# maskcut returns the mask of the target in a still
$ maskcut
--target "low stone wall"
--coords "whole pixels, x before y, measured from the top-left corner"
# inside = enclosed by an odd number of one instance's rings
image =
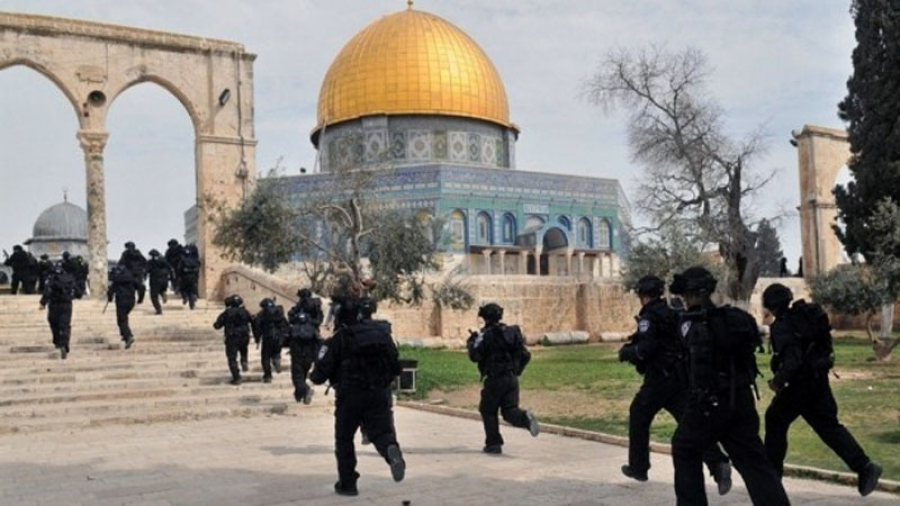
[[[620,341],[635,330],[634,316],[640,311],[639,299],[616,279],[583,280],[578,278],[524,275],[517,276],[466,276],[463,282],[476,301],[471,309],[463,311],[437,307],[430,298],[418,306],[399,305],[386,302],[379,303],[378,317],[391,321],[395,337],[402,342],[416,345],[458,347],[463,346],[471,330],[477,329],[483,323],[477,316],[478,306],[488,302],[496,302],[504,308],[504,322],[519,325],[530,345],[542,342],[544,335],[562,333],[587,334],[589,342]],[[272,296],[287,309],[295,303],[297,290],[306,283],[298,276],[292,281],[257,270],[238,265],[225,269],[221,282],[222,294],[241,294],[249,311],[257,312],[259,299]],[[760,278],[749,303],[742,306],[755,316],[760,324],[766,323],[761,304],[761,292],[772,283],[779,282],[789,287],[797,298],[810,299],[808,287],[802,278]],[[837,329],[849,323],[859,329],[863,320],[831,315]],[[327,298],[323,297],[323,304],[327,307]]]
[[[624,290],[620,283],[610,280],[600,280],[587,283],[564,277],[510,276],[485,276],[466,276],[464,283],[475,298],[476,304],[469,310],[461,311],[439,308],[429,299],[420,306],[399,305],[385,302],[380,303],[378,315],[392,322],[395,337],[402,341],[438,343],[451,347],[462,346],[471,329],[476,329],[483,323],[477,316],[478,306],[488,302],[495,302],[504,307],[504,322],[520,325],[528,342],[537,344],[546,333],[579,331],[587,332],[591,341],[601,340],[607,331],[618,337],[621,333],[633,330],[633,317],[639,309],[637,298]],[[225,270],[221,279],[222,294],[239,294],[253,313],[258,307],[258,301],[266,297],[275,297],[287,310],[296,300],[295,293],[302,283],[299,279],[293,283],[258,270],[237,265]]]

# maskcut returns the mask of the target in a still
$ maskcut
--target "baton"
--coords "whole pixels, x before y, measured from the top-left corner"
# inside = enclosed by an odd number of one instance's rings
[[[109,302],[108,299],[104,306],[101,312],[101,314],[105,314],[105,312],[108,306]]]

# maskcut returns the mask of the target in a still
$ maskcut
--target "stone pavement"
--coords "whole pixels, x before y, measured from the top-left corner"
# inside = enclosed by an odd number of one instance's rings
[[[534,439],[524,430],[502,427],[506,442],[503,455],[492,456],[481,453],[483,434],[479,420],[450,416],[402,406],[395,409],[396,423],[407,463],[406,479],[400,483],[393,482],[387,465],[370,446],[358,446],[360,496],[353,498],[337,497],[331,489],[336,475],[332,441],[332,400],[319,389],[312,405],[290,409],[290,414],[148,424],[120,425],[0,436],[0,505],[321,505],[360,504],[400,506],[406,499],[412,505],[567,505],[571,506],[674,505],[671,459],[666,455],[653,453],[650,482],[640,483],[625,479],[618,470],[627,457],[624,447],[545,433]],[[850,504],[889,506],[900,504],[900,497],[880,491],[861,499],[853,486],[786,478],[786,487],[794,505],[843,506]],[[711,505],[751,504],[737,473],[733,492],[720,498],[711,484],[708,489]]]

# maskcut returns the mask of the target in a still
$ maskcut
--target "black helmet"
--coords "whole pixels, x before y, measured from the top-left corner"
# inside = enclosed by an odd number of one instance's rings
[[[160,255],[159,251],[155,249],[151,249],[149,252],[149,254],[151,257],[155,257]]]
[[[787,308],[790,303],[793,299],[793,294],[789,288],[782,284],[778,283],[773,283],[766,288],[762,294],[762,303],[764,307],[770,311],[774,311],[780,309]]]
[[[377,310],[377,302],[373,299],[369,297],[364,297],[359,300],[359,311],[360,317],[365,318],[370,318]]]
[[[275,303],[273,299],[269,298],[265,298],[261,300],[259,304],[261,308],[266,309],[270,308],[275,306]]]
[[[129,241],[125,243],[125,248],[128,249],[134,249],[135,247],[135,243],[131,241]]]
[[[478,313],[478,317],[483,318],[487,322],[497,322],[501,320],[503,316],[503,308],[495,303],[489,303],[480,307]]]
[[[170,239],[167,244],[170,248],[179,244],[177,240],[173,238],[174,239]]]
[[[709,271],[702,267],[697,266],[686,269],[683,273],[674,275],[674,279],[669,288],[670,293],[677,295],[682,295],[690,292],[712,294],[716,289],[717,281]]]
[[[49,259],[49,255],[47,254],[42,254],[40,257],[41,260],[47,260]]]
[[[358,298],[346,296],[348,297],[333,298],[335,305],[335,318],[339,323],[347,325],[355,323],[359,321],[359,312],[360,304]]]
[[[660,297],[664,290],[664,283],[662,279],[652,275],[641,277],[635,285],[635,292],[639,295],[646,295],[655,298]]]
[[[307,288],[302,288],[297,291],[297,296],[301,298],[302,299],[309,298],[311,295],[311,290]]]
[[[21,245],[14,245],[13,248],[13,250],[17,252],[19,251],[23,251],[23,249]]]
[[[62,259],[67,260],[70,258],[70,254],[68,251],[64,251],[62,254]]]

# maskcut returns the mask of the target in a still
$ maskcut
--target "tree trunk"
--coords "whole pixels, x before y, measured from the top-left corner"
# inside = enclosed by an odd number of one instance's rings
[[[881,326],[879,336],[882,339],[889,339],[892,337],[894,313],[894,302],[882,304],[881,313]]]

